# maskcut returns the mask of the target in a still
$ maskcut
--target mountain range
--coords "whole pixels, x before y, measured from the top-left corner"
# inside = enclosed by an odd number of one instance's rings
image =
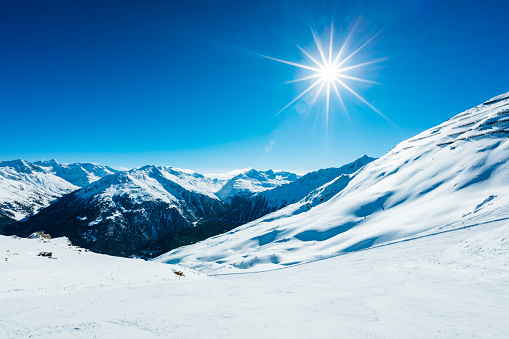
[[[22,160],[0,162],[0,233],[26,236],[36,231],[44,231],[54,236],[68,236],[73,243],[100,253],[123,256],[159,257],[155,260],[214,272],[253,271],[276,268],[343,254],[410,238],[441,228],[457,228],[484,220],[509,217],[509,204],[506,197],[509,187],[508,149],[509,123],[509,93],[493,98],[399,144],[379,159],[363,156],[349,164],[336,168],[323,169],[302,175],[281,171],[249,169],[237,172],[228,179],[220,179],[187,170],[166,166],[147,166],[125,171],[95,164],[60,164],[53,160],[32,163]]]
[[[10,186],[2,203],[2,212],[7,216],[3,222],[3,233],[26,236],[36,231],[44,231],[55,236],[68,236],[72,242],[97,252],[123,256],[135,255],[148,257],[228,231],[303,198],[332,178],[357,170],[374,159],[364,156],[350,165],[312,172],[304,176],[282,171],[260,171],[249,169],[240,172],[228,180],[213,178],[192,171],[165,166],[146,166],[127,171],[121,171],[95,164],[60,164],[54,160],[30,163],[22,160],[1,163],[4,169],[0,181],[4,187]],[[25,192],[36,192],[35,198]],[[19,206],[14,215],[12,206]]]

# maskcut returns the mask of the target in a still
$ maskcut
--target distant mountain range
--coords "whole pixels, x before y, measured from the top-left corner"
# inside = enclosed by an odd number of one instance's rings
[[[250,169],[242,171],[228,180],[215,179],[192,171],[169,167],[146,166],[128,171],[119,171],[106,166],[86,163],[60,164],[54,160],[30,163],[23,160],[0,162],[0,198],[0,227],[3,233],[25,236],[42,229],[53,236],[68,236],[74,243],[97,252],[123,256],[137,255],[148,257],[222,233],[267,214],[303,198],[336,177],[354,172],[374,159],[364,156],[351,164],[341,167],[312,172],[302,177],[294,173],[273,170],[261,171]],[[329,197],[324,193],[321,202]],[[329,194],[335,190],[330,187]]]

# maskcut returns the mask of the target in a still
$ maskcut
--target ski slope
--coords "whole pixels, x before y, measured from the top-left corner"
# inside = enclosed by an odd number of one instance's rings
[[[502,220],[454,230],[446,228],[419,238],[341,255],[333,258],[266,272],[210,276],[205,277],[187,269],[181,280],[171,271],[180,267],[133,259],[110,257],[82,251],[68,246],[65,239],[56,239],[46,243],[36,239],[16,239],[0,235],[0,338],[285,338],[503,338],[509,331],[509,220]],[[53,251],[56,259],[37,257],[38,251]]]

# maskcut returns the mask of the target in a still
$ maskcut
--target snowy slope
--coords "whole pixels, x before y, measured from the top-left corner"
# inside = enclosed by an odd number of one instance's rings
[[[249,196],[255,193],[261,192],[293,181],[299,178],[297,174],[281,171],[275,171],[271,170],[265,171],[258,171],[254,169],[249,170],[249,171],[238,174],[227,182],[216,194],[221,200],[228,201],[233,196]]]
[[[156,167],[161,173],[163,177],[176,183],[188,190],[208,196],[214,199],[218,199],[214,193],[218,191],[225,184],[225,180],[212,179],[196,172],[189,170],[166,166],[167,167]]]
[[[179,281],[179,277],[172,271],[183,271],[187,279],[203,278],[202,274],[174,265],[169,266],[147,262],[140,260],[121,258],[97,254],[73,244],[65,237],[51,239],[37,238],[30,239],[14,237],[0,236],[0,261],[3,273],[0,278],[0,295],[4,298],[10,296],[32,296],[50,293],[68,293],[75,290],[116,287],[130,285],[143,285],[149,282]],[[40,252],[52,252],[52,258],[39,256]]]
[[[54,200],[78,188],[69,182],[38,166],[23,160],[0,161],[0,214],[2,214],[7,218],[19,220],[35,213],[40,209],[47,206]]]
[[[310,263],[262,273],[234,274],[206,278],[177,266],[100,255],[67,246],[65,239],[55,239],[47,243],[36,240],[0,237],[0,338],[316,338],[505,338],[509,329],[509,223],[505,220],[437,234]],[[36,256],[41,251],[53,251],[56,260]],[[179,280],[172,270],[184,270],[185,276]]]
[[[271,269],[364,249],[369,247],[407,237],[441,226],[450,224],[454,227],[475,223],[478,218],[505,218],[509,216],[509,138],[509,96],[503,95],[462,113],[437,126],[401,143],[384,156],[370,163],[352,176],[344,189],[327,201],[304,212],[309,202],[305,199],[227,233],[193,245],[173,250],[157,260],[164,262],[179,262],[183,265],[213,272],[224,271],[243,271]]]

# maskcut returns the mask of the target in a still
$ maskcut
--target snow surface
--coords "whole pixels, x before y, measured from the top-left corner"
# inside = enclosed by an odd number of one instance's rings
[[[503,95],[456,116],[443,123],[399,144],[386,155],[370,163],[347,178],[343,177],[345,185],[337,185],[335,195],[328,200],[316,206],[307,198],[226,233],[189,246],[176,249],[158,258],[162,262],[175,263],[208,272],[258,271],[277,268],[350,252],[408,237],[445,225],[454,224],[456,228],[473,223],[479,215],[485,215],[485,221],[509,217],[509,96]]]
[[[0,338],[295,338],[503,338],[509,333],[509,221],[503,220],[454,230],[446,229],[417,238],[314,262],[266,272],[222,275],[206,277],[180,267],[139,260],[104,256],[69,247],[64,238],[44,242],[36,239],[17,239],[0,235]],[[39,251],[52,251],[56,259],[37,257]],[[178,279],[172,270],[184,270],[185,277]]]

